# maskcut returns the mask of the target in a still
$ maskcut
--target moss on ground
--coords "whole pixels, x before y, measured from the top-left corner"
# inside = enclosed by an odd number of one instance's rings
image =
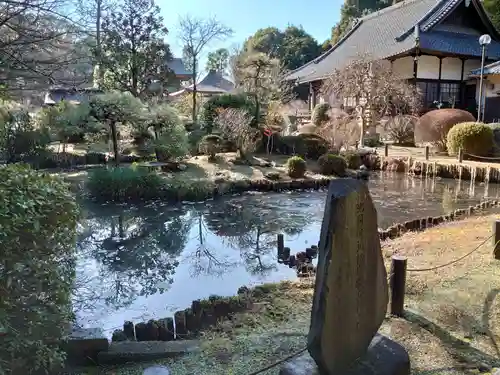
[[[495,298],[500,289],[500,264],[492,257],[492,245],[489,241],[474,253],[457,263],[433,271],[408,273],[406,306],[410,310],[405,319],[387,317],[380,330],[404,346],[410,353],[413,374],[426,375],[433,374],[463,374],[492,373],[494,368],[500,365],[497,344],[500,337],[500,302]],[[313,280],[263,285],[257,302],[252,305],[252,310],[236,314],[234,318],[204,333],[202,337],[202,352],[171,360],[155,361],[169,367],[174,375],[230,374],[245,375],[274,362],[303,348],[306,343],[313,290]],[[383,251],[388,267],[391,254],[407,255],[409,269],[437,266],[458,258],[469,252],[491,235],[492,221],[500,217],[493,215],[446,224],[418,233],[409,233],[397,239],[383,243]],[[99,374],[112,375],[140,375],[152,362],[125,366],[101,368],[97,370]],[[278,374],[278,367],[262,373],[266,375]]]

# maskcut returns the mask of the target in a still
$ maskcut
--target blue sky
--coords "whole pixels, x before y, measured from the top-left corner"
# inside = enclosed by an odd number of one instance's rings
[[[166,26],[171,30],[167,39],[171,47],[175,57],[181,57],[182,46],[177,43],[176,38],[177,31],[176,27],[179,15],[189,14],[195,17],[205,18],[214,15],[219,21],[232,28],[235,36],[225,42],[212,44],[206,49],[205,54],[210,51],[222,47],[229,47],[235,44],[242,44],[244,40],[258,29],[270,26],[274,26],[283,29],[289,24],[300,25],[309,33],[321,43],[330,36],[331,28],[339,19],[340,7],[344,0],[157,0],[157,4],[161,7]],[[205,63],[205,55],[199,66],[204,67]]]

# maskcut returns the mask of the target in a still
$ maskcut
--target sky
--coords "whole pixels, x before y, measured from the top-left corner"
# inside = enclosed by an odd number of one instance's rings
[[[258,29],[273,26],[283,30],[289,24],[303,27],[307,32],[317,39],[320,44],[330,37],[331,27],[339,20],[340,8],[344,0],[156,0],[161,9],[161,14],[169,31],[168,41],[175,57],[182,57],[182,46],[177,42],[176,37],[178,31],[176,27],[180,16],[188,14],[198,18],[216,17],[218,21],[233,29],[233,37],[223,42],[214,43],[206,48],[200,62],[200,67],[204,68],[206,60],[206,54],[212,50],[223,47],[229,48],[233,45],[241,44]]]

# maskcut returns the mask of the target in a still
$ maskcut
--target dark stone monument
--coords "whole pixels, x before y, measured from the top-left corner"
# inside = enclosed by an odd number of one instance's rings
[[[409,374],[409,359],[405,349],[398,344],[383,336],[376,334],[386,315],[388,300],[388,289],[387,276],[381,251],[377,220],[377,213],[365,182],[354,179],[338,179],[331,182],[328,191],[320,238],[317,272],[308,342],[308,353],[287,362],[280,371],[280,375],[340,375],[351,374],[404,375]]]

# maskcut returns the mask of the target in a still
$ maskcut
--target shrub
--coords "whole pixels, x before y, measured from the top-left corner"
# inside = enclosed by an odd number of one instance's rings
[[[91,195],[96,199],[102,201],[113,201],[122,202],[130,200],[144,200],[159,197],[164,184],[162,179],[157,173],[150,171],[145,168],[130,167],[114,167],[110,168],[100,168],[89,171],[89,175],[87,183],[87,187]]]
[[[199,151],[204,154],[208,156],[208,161],[214,161],[217,153],[220,152],[222,140],[222,138],[217,135],[211,134],[212,135],[207,135],[202,138],[199,144]]]
[[[255,106],[252,100],[245,95],[239,94],[223,94],[211,98],[204,104],[202,113],[201,114],[201,119],[204,124],[204,129],[207,133],[211,133],[215,125],[214,121],[218,115],[218,110],[231,108],[244,110],[252,115],[255,113]],[[251,125],[256,127],[257,123],[257,119],[253,119]]]
[[[318,160],[319,169],[321,174],[328,175],[333,175],[344,176],[347,167],[347,163],[345,159],[341,156],[328,153],[321,156]]]
[[[316,126],[321,126],[321,125],[329,120],[328,112],[330,109],[330,105],[327,103],[319,103],[321,104],[317,104],[313,110],[312,117],[311,119],[313,124]]]
[[[78,207],[68,185],[60,178],[37,172],[24,165],[17,164],[0,167],[0,194],[2,201],[0,208],[0,268],[2,275],[0,282],[1,295],[0,302],[0,367],[2,373],[11,374],[51,373],[63,364],[64,356],[60,349],[60,343],[66,334],[68,325],[72,317],[70,296],[72,288],[74,272],[74,254],[77,224],[79,213]]]
[[[304,159],[298,156],[293,156],[287,160],[287,172],[290,177],[295,178],[300,178],[304,177],[307,167],[306,163]]]
[[[447,147],[449,155],[456,155],[461,147],[465,153],[469,153],[474,155],[485,156],[491,152],[493,145],[493,130],[488,126],[482,123],[469,122],[458,124],[452,127],[449,132],[447,138]]]
[[[346,151],[341,154],[343,156],[347,163],[347,167],[350,169],[358,169],[362,164],[362,160],[361,156],[358,152],[354,151]]]
[[[456,124],[466,122],[473,122],[475,120],[471,113],[463,110],[455,109],[439,109],[437,110],[433,110],[423,115],[416,124],[415,131],[415,139],[417,143],[426,142],[430,142],[439,149],[443,151],[446,150],[446,138],[450,129]]]
[[[384,127],[385,135],[396,144],[400,145],[413,146],[415,145],[415,125],[418,119],[416,117],[407,115],[399,115],[389,119]]]

